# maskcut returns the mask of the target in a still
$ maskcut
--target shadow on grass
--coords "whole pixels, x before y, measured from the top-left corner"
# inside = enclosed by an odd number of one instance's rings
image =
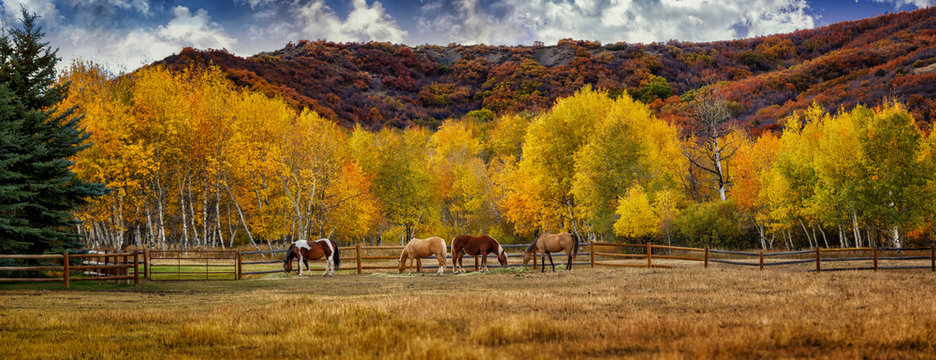
[[[123,280],[119,283],[114,283],[113,280],[109,281],[74,281],[70,283],[70,289],[66,289],[63,282],[22,283],[0,283],[0,291],[13,290],[49,290],[94,291],[113,290],[118,289],[133,288],[133,284],[125,284]]]

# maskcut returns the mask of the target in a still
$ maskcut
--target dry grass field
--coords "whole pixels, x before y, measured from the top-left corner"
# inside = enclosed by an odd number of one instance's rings
[[[271,276],[265,279],[205,282],[143,282],[139,288],[43,290],[4,286],[0,292],[0,353],[4,359],[55,358],[351,358],[482,359],[499,358],[716,358],[932,358],[936,353],[936,275],[928,271],[810,273],[730,268],[626,269],[592,269],[584,267],[568,273],[502,273],[482,275],[408,276],[345,275],[332,278]]]

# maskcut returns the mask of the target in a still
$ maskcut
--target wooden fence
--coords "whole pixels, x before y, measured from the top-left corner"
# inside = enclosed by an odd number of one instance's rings
[[[26,272],[45,271],[61,272],[61,277],[21,278],[0,278],[0,282],[37,282],[62,281],[68,289],[71,281],[100,280],[131,280],[137,286],[141,266],[145,278],[152,280],[239,280],[245,275],[264,274],[282,272],[281,266],[286,249],[259,251],[155,251],[111,253],[23,255],[0,255],[0,259],[14,259],[37,260],[41,264],[28,266],[0,266],[0,271]],[[765,268],[775,266],[811,264],[807,271],[877,270],[892,269],[927,269],[936,272],[936,248],[836,248],[778,252],[751,252],[646,244],[626,244],[594,242],[581,244],[577,259],[589,259],[573,265],[590,266],[666,268],[701,262],[704,268],[708,268],[710,263]],[[358,244],[354,246],[338,247],[341,252],[342,270],[353,269],[358,275],[368,270],[396,270],[402,246],[371,246]],[[508,267],[522,266],[522,251],[527,244],[503,245],[508,252]],[[417,262],[415,272],[439,268],[434,257],[426,257]],[[563,253],[556,253],[553,260],[556,265],[565,265],[568,260]],[[493,253],[487,261],[491,268],[501,268]],[[538,255],[530,259],[534,270],[541,266]],[[450,269],[452,265],[451,255],[447,255],[446,264]],[[475,271],[479,266],[479,257],[473,257]],[[315,266],[311,271],[323,271],[325,267]],[[77,277],[70,276],[74,271],[84,271]],[[80,264],[73,266],[74,259],[82,259]]]
[[[150,280],[235,280],[240,279],[240,271],[241,265],[240,252],[231,250],[170,251],[148,250],[144,252],[144,276]]]
[[[715,249],[668,246],[652,244],[623,244],[594,242],[590,260],[591,266],[668,267],[672,265],[653,263],[654,259],[662,259],[703,262],[703,267],[707,268],[710,262],[731,265],[758,267],[763,271],[766,267],[814,263],[815,268],[807,271],[877,270],[882,269],[927,269],[936,272],[936,247],[922,248],[818,248],[809,250],[778,252],[751,252],[719,250]],[[881,265],[881,261],[896,262],[917,261],[912,265]],[[825,267],[824,263],[843,263],[847,266]],[[600,251],[600,248],[619,250],[619,252]],[[788,258],[792,256],[801,256],[798,258]],[[622,261],[620,259],[637,261]],[[769,261],[774,258],[778,260]]]
[[[394,270],[398,269],[397,261],[404,246],[372,246],[357,244],[355,246],[339,247],[342,265],[341,269],[355,269],[356,273],[361,274],[366,270]],[[255,258],[242,261],[242,266],[248,266],[247,270],[240,273],[242,275],[264,274],[282,272],[282,269],[248,269],[253,266],[276,264],[280,265],[287,249],[279,250],[249,251],[240,253],[242,258],[246,256]],[[510,244],[502,246],[508,254],[508,267],[522,266],[522,250],[526,248],[529,244]],[[421,272],[425,269],[438,269],[436,257],[425,257],[417,261],[415,272]],[[503,267],[497,262],[495,254],[489,254],[488,268],[498,268]],[[564,253],[554,254],[554,263],[558,265],[567,263]],[[257,255],[267,255],[269,254],[278,254],[277,259],[255,259]],[[469,259],[474,257],[474,267],[476,271],[479,269],[480,261],[478,256],[465,256]],[[588,247],[589,243],[582,243],[578,256],[589,256],[588,252],[582,252],[583,248]],[[446,259],[446,266],[450,268],[452,264],[452,257],[449,250]],[[538,269],[538,261],[536,257],[530,260],[534,269]],[[323,266],[312,267],[312,271],[325,271]],[[580,262],[572,265],[589,265],[589,262]],[[294,271],[298,272],[298,267],[294,267]],[[428,261],[423,266],[423,260]],[[353,267],[346,265],[351,263]]]
[[[60,271],[62,275],[58,277],[6,278],[0,278],[0,282],[63,282],[65,288],[70,288],[71,281],[133,280],[134,287],[139,284],[139,252],[105,253],[71,254],[66,252],[62,254],[23,255],[0,255],[0,259],[36,260],[45,264],[22,266],[0,266],[0,271],[17,272]],[[91,275],[89,276],[72,276],[71,273],[81,271],[80,275]],[[76,259],[80,259],[80,263],[76,265],[71,264]]]

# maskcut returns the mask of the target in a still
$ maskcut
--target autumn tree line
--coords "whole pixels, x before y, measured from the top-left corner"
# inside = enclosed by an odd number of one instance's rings
[[[716,86],[684,93],[684,111],[693,123],[682,127],[658,118],[648,106],[624,93],[613,94],[587,86],[543,112],[496,115],[485,109],[443,122],[436,130],[417,126],[370,131],[359,127],[347,130],[309,110],[297,111],[281,99],[236,87],[215,67],[171,71],[155,65],[115,79],[96,65],[76,63],[58,79],[72,89],[59,108],[77,108],[92,145],[75,156],[73,170],[83,180],[105,183],[110,191],[74,213],[77,230],[91,247],[226,248],[244,245],[275,247],[289,240],[329,237],[343,243],[399,244],[411,237],[488,233],[505,243],[529,241],[535,232],[575,231],[584,239],[669,243],[727,248],[781,248],[929,244],[934,238],[936,179],[936,138],[923,132],[901,104],[892,102],[829,113],[818,106],[784,119],[783,131],[754,134],[731,127],[731,104],[719,97]]]

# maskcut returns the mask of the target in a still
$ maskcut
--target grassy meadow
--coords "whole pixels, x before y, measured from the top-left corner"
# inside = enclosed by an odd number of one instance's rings
[[[60,290],[61,284],[0,284],[0,352],[4,359],[57,358],[415,358],[419,359],[552,358],[563,356],[598,358],[681,358],[685,357],[786,358],[930,358],[936,351],[936,274],[926,271],[812,273],[715,267],[705,270],[698,267],[669,269],[577,267],[573,272],[537,273],[507,269],[489,274],[400,276],[392,274],[297,277],[280,274],[239,281],[142,282],[138,289],[124,285],[84,283],[73,290]]]

